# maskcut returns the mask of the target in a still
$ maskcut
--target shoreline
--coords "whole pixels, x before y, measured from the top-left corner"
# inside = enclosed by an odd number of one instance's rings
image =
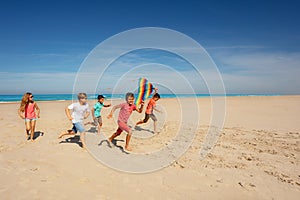
[[[264,97],[268,98],[277,97],[300,97],[300,94],[296,94],[298,95],[245,95],[227,96],[196,96],[195,98],[191,97],[169,97],[163,98],[165,97],[161,97],[161,101],[163,99],[167,100],[172,99],[205,99],[222,98],[226,98],[224,99],[231,98],[236,98],[259,97]],[[48,103],[55,102],[68,102],[77,101],[77,99],[69,100],[71,99],[62,99],[60,100],[35,100],[35,102],[40,102],[44,103],[50,102]],[[21,99],[18,101],[0,101],[0,105],[3,104],[13,104],[20,103]],[[116,98],[112,99],[108,98],[105,98],[105,101],[116,101],[125,100],[121,98]],[[96,97],[95,99],[88,98],[88,101],[97,101]]]

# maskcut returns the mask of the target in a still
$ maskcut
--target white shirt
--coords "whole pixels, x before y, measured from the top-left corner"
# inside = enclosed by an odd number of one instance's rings
[[[87,112],[90,112],[89,106],[88,103],[87,103],[83,105],[82,105],[78,102],[74,103],[72,103],[72,104],[68,106],[68,110],[69,109],[73,111],[71,116],[73,117],[72,123],[82,122],[80,121],[82,121],[84,117]]]

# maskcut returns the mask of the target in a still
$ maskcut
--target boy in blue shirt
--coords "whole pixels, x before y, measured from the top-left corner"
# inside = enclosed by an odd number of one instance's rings
[[[97,126],[98,131],[98,135],[100,135],[100,130],[102,126],[102,122],[101,111],[102,107],[109,107],[112,105],[110,104],[105,105],[103,104],[105,97],[102,95],[98,95],[97,100],[98,98],[98,101],[94,106],[92,109],[92,112],[93,122],[89,122],[84,125],[90,124],[96,126]]]

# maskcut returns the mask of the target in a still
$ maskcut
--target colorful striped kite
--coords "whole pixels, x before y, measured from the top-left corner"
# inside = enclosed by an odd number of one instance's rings
[[[141,102],[146,100],[151,94],[153,90],[154,89],[152,84],[149,82],[148,81],[148,80],[144,78],[140,78],[139,80],[138,87],[138,93],[135,103],[136,106],[139,106]]]

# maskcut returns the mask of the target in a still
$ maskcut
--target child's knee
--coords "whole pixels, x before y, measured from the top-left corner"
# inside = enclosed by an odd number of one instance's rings
[[[127,134],[131,136],[132,134],[132,130],[130,128],[127,133]]]
[[[122,133],[118,131],[118,132],[115,133],[116,136],[118,136]]]

